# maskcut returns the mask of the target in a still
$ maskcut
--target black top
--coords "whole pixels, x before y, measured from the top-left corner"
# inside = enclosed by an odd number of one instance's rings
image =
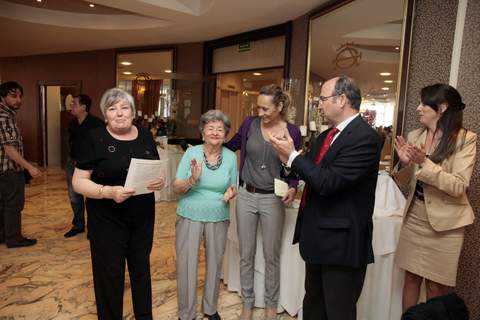
[[[99,127],[88,132],[81,149],[80,155],[77,161],[76,167],[83,170],[92,170],[91,178],[95,183],[112,186],[119,185],[124,185],[131,159],[132,158],[146,159],[155,160],[159,158],[156,146],[152,136],[148,129],[144,128],[138,128],[138,135],[136,139],[127,141],[115,139],[107,130],[106,127]]]
[[[69,131],[69,139],[70,157],[76,160],[79,156],[82,142],[85,138],[88,132],[93,129],[99,127],[104,127],[105,123],[100,119],[88,113],[83,122],[80,125],[77,118],[70,120],[68,131]]]

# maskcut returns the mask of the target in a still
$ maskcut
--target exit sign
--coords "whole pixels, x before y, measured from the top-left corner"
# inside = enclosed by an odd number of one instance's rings
[[[239,43],[238,47],[238,51],[240,52],[244,52],[252,50],[251,49],[251,43],[249,42],[242,42],[244,43]]]

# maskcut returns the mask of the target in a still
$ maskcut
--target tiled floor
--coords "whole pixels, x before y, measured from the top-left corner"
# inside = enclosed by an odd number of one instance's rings
[[[26,202],[23,214],[23,231],[26,236],[38,238],[38,244],[27,248],[7,249],[4,245],[0,245],[0,320],[35,319],[96,319],[96,312],[91,271],[89,244],[84,234],[68,239],[63,238],[63,234],[70,227],[71,211],[68,199],[64,174],[60,169],[48,169],[42,177],[36,179],[26,189]],[[151,256],[151,265],[154,319],[177,319],[177,314],[174,241],[175,202],[161,202],[156,204],[156,218],[154,246]],[[228,292],[222,284],[219,302],[219,312],[223,319],[230,320],[237,319],[241,309],[241,302],[237,293]],[[124,319],[133,319],[130,288],[127,280],[124,299]],[[203,281],[203,258],[201,258],[199,277],[199,298]],[[262,319],[263,310],[255,309],[255,319]],[[293,319],[285,314],[278,316],[281,320]],[[199,307],[197,319],[201,319],[201,311]]]

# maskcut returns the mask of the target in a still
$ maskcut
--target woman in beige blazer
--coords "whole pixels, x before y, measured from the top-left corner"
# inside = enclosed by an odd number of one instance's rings
[[[404,219],[396,254],[396,264],[405,271],[405,280],[403,294],[403,311],[418,303],[421,282],[425,279],[427,299],[448,293],[455,284],[459,257],[463,243],[465,226],[473,223],[474,215],[466,194],[474,166],[476,153],[476,134],[463,128],[462,123],[464,104],[460,95],[455,88],[445,84],[435,84],[421,89],[421,104],[416,108],[422,128],[410,132],[406,141],[401,137],[397,137],[395,146],[400,162],[394,173],[394,177],[401,189],[408,193],[408,199]]]

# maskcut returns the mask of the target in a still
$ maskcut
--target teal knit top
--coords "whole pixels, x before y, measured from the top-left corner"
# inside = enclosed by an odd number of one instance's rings
[[[229,186],[236,186],[237,182],[237,163],[235,153],[224,147],[222,149],[222,163],[218,169],[214,170],[207,168],[203,156],[203,144],[188,148],[177,167],[176,179],[185,180],[191,176],[190,164],[192,159],[202,162],[202,172],[200,177],[196,184],[180,197],[176,211],[177,215],[196,221],[209,222],[215,222],[229,220],[229,204],[223,200],[223,195]]]

